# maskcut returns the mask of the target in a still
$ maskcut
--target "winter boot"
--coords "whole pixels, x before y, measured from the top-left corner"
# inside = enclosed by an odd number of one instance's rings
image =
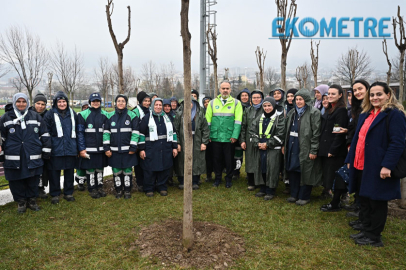
[[[36,200],[35,198],[30,198],[27,204],[28,208],[34,211],[39,211],[40,209],[41,208],[37,205]]]
[[[21,214],[26,212],[26,207],[27,203],[25,199],[21,199],[18,203],[18,210],[17,208],[18,213],[22,213]]]

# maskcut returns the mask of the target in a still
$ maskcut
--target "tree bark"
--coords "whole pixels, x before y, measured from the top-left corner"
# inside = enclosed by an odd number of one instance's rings
[[[403,50],[400,52],[401,56],[399,66],[399,99],[401,103],[403,102],[404,98],[404,69],[405,55],[405,51]],[[404,197],[403,195],[402,197]],[[406,194],[405,195],[406,197]]]
[[[282,51],[281,60],[281,88],[285,90],[286,90],[286,75],[287,57],[287,53],[283,52]]]
[[[183,45],[183,57],[184,79],[184,107],[183,114],[184,138],[184,149],[181,150],[185,152],[184,177],[184,201],[183,224],[183,245],[186,249],[190,249],[193,245],[194,238],[193,233],[192,183],[192,178],[193,156],[192,150],[193,148],[192,125],[191,120],[191,96],[190,92],[191,88],[191,50],[190,45],[191,35],[189,31],[188,24],[189,0],[181,0],[181,33]]]

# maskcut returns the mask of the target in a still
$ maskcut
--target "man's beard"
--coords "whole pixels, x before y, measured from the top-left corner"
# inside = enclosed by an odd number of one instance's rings
[[[230,95],[222,95],[223,100],[224,99],[228,99]]]

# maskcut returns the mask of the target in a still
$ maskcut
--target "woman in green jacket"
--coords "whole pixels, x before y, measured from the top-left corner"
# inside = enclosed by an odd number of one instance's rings
[[[282,161],[281,154],[281,148],[283,144],[285,133],[284,117],[283,112],[278,113],[275,100],[273,97],[266,97],[263,102],[260,116],[254,119],[250,129],[250,136],[253,147],[252,161],[254,166],[252,166],[255,171],[255,184],[260,187],[260,191],[256,193],[256,197],[264,197],[264,200],[270,200],[274,198],[275,193],[279,180],[280,165]]]
[[[244,113],[241,127],[241,131],[239,139],[241,147],[245,152],[245,170],[247,174],[248,182],[248,190],[251,191],[255,190],[255,179],[254,181],[255,166],[254,168],[255,161],[253,157],[255,145],[251,142],[249,130],[251,125],[255,118],[259,117],[262,113],[262,103],[264,98],[263,93],[259,90],[254,90],[251,94],[251,100],[252,106],[245,109]]]
[[[193,178],[193,189],[195,190],[199,188],[200,175],[206,173],[206,166],[205,153],[206,147],[209,142],[210,131],[206,120],[204,112],[197,101],[192,98],[192,102],[191,107],[192,107],[191,116],[193,140],[193,168],[192,172]],[[180,184],[178,188],[183,189],[184,179],[184,140],[183,113],[183,105],[178,111],[174,123],[174,127],[178,135],[178,155],[175,160],[175,171]]]
[[[290,182],[290,188],[291,196],[286,201],[300,205],[304,205],[310,202],[310,198],[312,187],[322,184],[322,174],[320,161],[317,157],[319,146],[319,138],[321,133],[320,129],[321,125],[321,116],[320,111],[312,106],[312,101],[308,89],[301,89],[295,95],[295,108],[288,113],[285,125],[286,132],[284,148],[281,149],[284,154],[285,164],[285,169]]]

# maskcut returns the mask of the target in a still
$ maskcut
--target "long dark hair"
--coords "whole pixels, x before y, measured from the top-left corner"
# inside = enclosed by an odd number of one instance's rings
[[[362,79],[357,79],[359,80],[355,80],[351,86],[352,99],[351,100],[351,114],[353,119],[354,119],[361,114],[362,110],[362,104],[363,100],[359,100],[355,97],[353,89],[353,86],[358,83],[359,83],[363,84],[366,88],[366,92],[368,92],[368,90],[370,87],[369,83],[367,81]],[[364,98],[368,96],[366,94]]]
[[[328,113],[330,114],[334,112],[336,108],[346,107],[346,105],[344,97],[344,92],[341,86],[336,84],[334,84],[330,86],[329,89],[333,88],[338,90],[338,94],[340,95],[341,93],[341,96],[334,107],[333,107],[330,102],[328,108]]]
[[[372,84],[368,90],[366,96],[363,103],[362,104],[362,113],[366,113],[372,110],[373,108],[369,98],[371,88],[375,86],[379,86],[383,88],[385,94],[389,94],[390,96],[387,102],[382,106],[381,110],[384,111],[389,108],[392,109],[397,109],[401,111],[406,114],[403,106],[396,98],[392,90],[385,82],[381,82],[377,81]]]

